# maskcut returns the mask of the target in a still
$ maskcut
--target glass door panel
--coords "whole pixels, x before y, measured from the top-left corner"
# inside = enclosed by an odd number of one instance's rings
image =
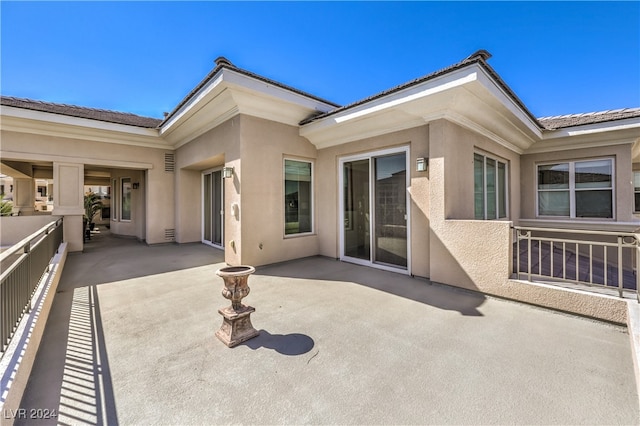
[[[370,251],[370,216],[369,159],[355,161],[345,162],[343,166],[343,190],[344,198],[343,202],[344,216],[344,256],[365,260],[369,261],[371,256]]]
[[[218,245],[222,245],[223,221],[223,211],[222,202],[223,198],[222,171],[216,171],[212,173],[213,177],[212,209],[213,214],[212,233],[212,242]]]
[[[212,192],[212,178],[211,174],[205,174],[204,177],[203,191],[204,215],[203,219],[204,231],[203,240],[205,241],[212,242],[212,228],[211,230],[212,218],[211,200]]]
[[[217,245],[222,245],[223,235],[223,228],[224,224],[223,219],[224,210],[223,203],[224,196],[223,189],[222,172],[219,170],[214,172],[203,174],[203,241]]]
[[[374,262],[403,267],[407,267],[407,239],[406,160],[405,153],[375,158],[375,173],[374,190],[375,194],[374,215],[375,219],[374,236]]]

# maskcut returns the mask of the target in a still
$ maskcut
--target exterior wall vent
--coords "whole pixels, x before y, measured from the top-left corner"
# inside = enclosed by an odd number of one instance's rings
[[[166,229],[164,230],[165,234],[165,240],[170,241],[174,241],[175,239],[175,229]]]
[[[174,172],[175,170],[175,155],[172,153],[166,153],[164,154],[165,158],[165,172]]]

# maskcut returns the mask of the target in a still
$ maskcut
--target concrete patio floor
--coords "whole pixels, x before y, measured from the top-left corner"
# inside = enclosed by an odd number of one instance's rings
[[[217,309],[229,304],[221,295],[222,280],[213,273],[223,265],[222,251],[200,244],[147,246],[133,240],[114,238],[103,232],[86,244],[84,254],[69,254],[22,408],[54,410],[57,417],[34,422],[17,420],[17,424],[504,424],[638,424],[639,412],[629,338],[625,328],[445,287],[414,278],[319,257],[309,258],[260,268],[248,281],[252,292],[243,302],[257,308],[251,319],[261,335],[231,350],[213,336],[222,321]]]

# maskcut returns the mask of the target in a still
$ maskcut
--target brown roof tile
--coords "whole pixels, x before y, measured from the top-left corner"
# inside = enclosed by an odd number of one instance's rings
[[[311,122],[366,103],[385,96],[439,77],[472,64],[476,63],[483,67],[493,78],[496,82],[529,117],[541,128],[542,127],[535,117],[526,107],[523,103],[492,68],[485,62],[492,56],[487,50],[478,50],[468,57],[458,63],[426,75],[358,101],[326,113],[313,115],[300,122],[300,126]]]
[[[0,96],[0,104],[7,106],[57,114],[75,117],[133,126],[147,128],[157,128],[162,120],[154,118],[139,116],[134,114],[128,113],[63,104],[39,101],[35,100],[5,96]]]
[[[339,107],[339,105],[332,102],[292,87],[267,78],[235,66],[226,57],[218,57],[215,61],[216,66],[194,89],[190,91],[176,107],[168,114],[164,118],[163,123],[170,119],[174,115],[204,86],[211,80],[224,68],[231,69],[244,75],[284,89],[324,103],[335,107]]]
[[[538,121],[548,130],[554,130],[562,128],[598,123],[619,120],[623,119],[640,117],[640,108],[623,108],[625,109],[620,109],[586,113],[552,116],[539,118]]]

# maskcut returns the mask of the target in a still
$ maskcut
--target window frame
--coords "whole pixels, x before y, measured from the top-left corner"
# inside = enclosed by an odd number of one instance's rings
[[[287,156],[284,156],[282,162],[282,201],[283,213],[281,217],[282,222],[283,238],[292,238],[315,235],[315,214],[314,191],[314,186],[315,182],[314,175],[314,171],[315,165],[313,160]],[[292,161],[310,164],[310,188],[309,195],[310,199],[309,201],[310,205],[309,209],[310,213],[310,231],[291,233],[287,234],[286,226],[287,222],[286,217],[286,161]]]
[[[120,198],[119,213],[121,222],[131,222],[133,214],[133,183],[131,177],[120,177]],[[124,188],[125,181],[129,181],[128,182],[130,186],[129,191],[130,200],[129,201],[129,218],[125,219],[123,214],[124,208],[124,197],[125,193]]]
[[[534,174],[535,172],[535,212],[537,218],[551,219],[555,218],[577,220],[604,220],[611,221],[616,219],[616,164],[615,157],[608,156],[599,157],[539,162],[535,163]],[[569,215],[549,215],[540,213],[540,202],[539,197],[540,191],[545,192],[554,192],[548,189],[539,189],[539,167],[547,165],[559,165],[561,164],[568,164],[569,168],[569,186],[565,189],[557,189],[556,192],[565,191],[569,191]],[[611,166],[611,185],[607,188],[576,188],[576,164],[579,163],[593,162],[594,161],[609,161]],[[611,191],[611,217],[581,216],[576,215],[576,192],[599,191]]]
[[[634,180],[633,179],[634,185],[634,208],[633,212],[636,213],[640,213],[640,204],[637,205],[635,201],[636,201],[636,195],[640,195],[640,187],[636,187],[635,185],[636,181],[636,175],[640,177],[640,170],[633,170],[633,174]]]
[[[474,150],[474,168],[473,172],[474,180],[474,220],[508,220],[510,216],[509,199],[509,182],[510,178],[509,167],[509,161],[500,157],[482,151]],[[483,160],[483,218],[477,217],[475,209],[476,205],[475,198],[475,164],[476,156],[481,156]],[[495,218],[488,218],[487,187],[487,159],[491,160],[495,162],[495,173]],[[499,165],[504,164],[504,183],[500,186]],[[500,206],[502,198],[504,198],[504,216],[500,216]],[[500,198],[500,188],[504,186],[504,196]]]
[[[118,197],[120,193],[118,185],[118,179],[113,177],[112,182],[111,207],[111,220],[118,222],[120,201]]]

